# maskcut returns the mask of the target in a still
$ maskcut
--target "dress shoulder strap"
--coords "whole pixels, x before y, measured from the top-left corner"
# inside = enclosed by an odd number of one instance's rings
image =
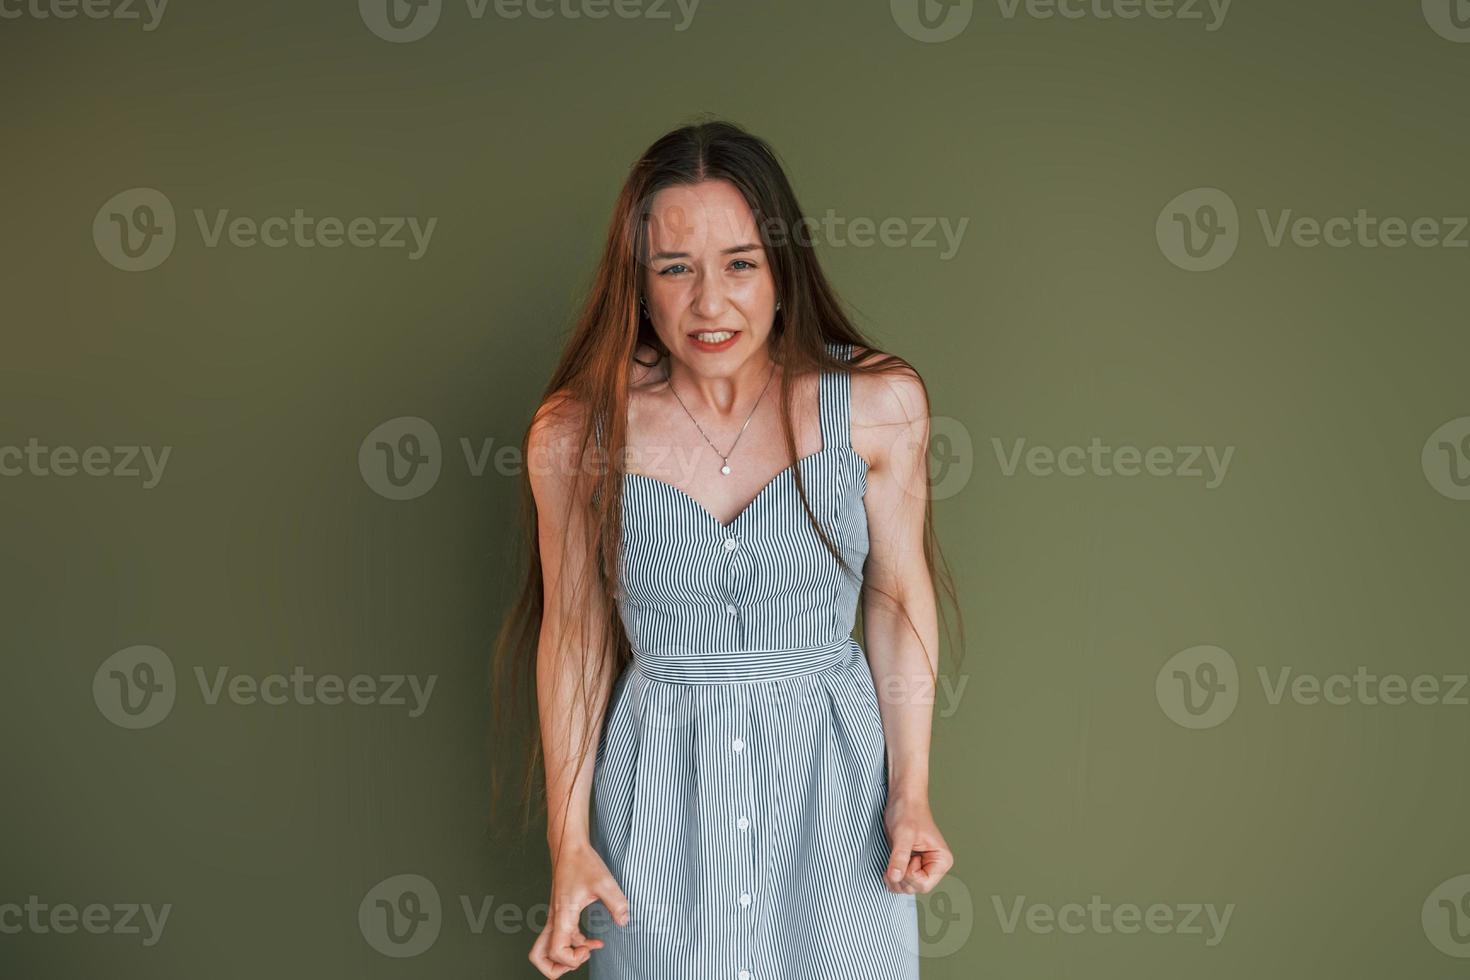
[[[822,374],[819,387],[819,395],[823,448],[851,445],[850,406],[851,374],[845,371],[827,371]],[[834,356],[844,361],[849,360],[852,352],[850,344],[827,341],[827,350]]]

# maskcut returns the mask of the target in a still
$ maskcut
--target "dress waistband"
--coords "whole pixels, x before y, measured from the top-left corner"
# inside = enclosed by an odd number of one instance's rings
[[[634,665],[648,679],[661,682],[685,684],[714,684],[769,681],[821,672],[845,662],[857,644],[849,634],[822,646],[791,649],[661,653],[634,651]]]

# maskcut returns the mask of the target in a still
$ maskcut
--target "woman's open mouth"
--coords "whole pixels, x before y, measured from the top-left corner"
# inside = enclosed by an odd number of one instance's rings
[[[713,352],[725,350],[734,344],[740,335],[741,331],[723,330],[716,331],[698,331],[687,334],[693,346],[698,350],[709,352]]]

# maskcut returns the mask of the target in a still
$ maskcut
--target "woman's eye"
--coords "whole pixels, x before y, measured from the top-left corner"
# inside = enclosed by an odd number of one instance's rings
[[[731,263],[732,267],[738,271],[744,271],[756,268],[755,264],[745,259],[738,259]],[[676,264],[659,271],[659,275],[667,275],[676,274],[687,270],[687,266],[683,264]]]

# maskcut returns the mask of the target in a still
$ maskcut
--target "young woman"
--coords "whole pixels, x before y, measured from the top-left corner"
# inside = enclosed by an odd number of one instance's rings
[[[529,956],[552,979],[588,962],[601,980],[829,980],[909,980],[918,976],[915,893],[930,891],[954,863],[930,810],[928,757],[937,647],[933,536],[928,489],[926,388],[906,361],[877,352],[852,326],[820,269],[796,199],[770,146],[729,123],[708,122],[677,129],[656,141],[635,164],[620,195],[590,297],[526,436],[531,557],[520,602],[500,638],[500,657],[534,662],[553,870],[551,913]],[[597,901],[612,920],[582,931],[581,913]],[[851,634],[861,604],[865,649]]]

